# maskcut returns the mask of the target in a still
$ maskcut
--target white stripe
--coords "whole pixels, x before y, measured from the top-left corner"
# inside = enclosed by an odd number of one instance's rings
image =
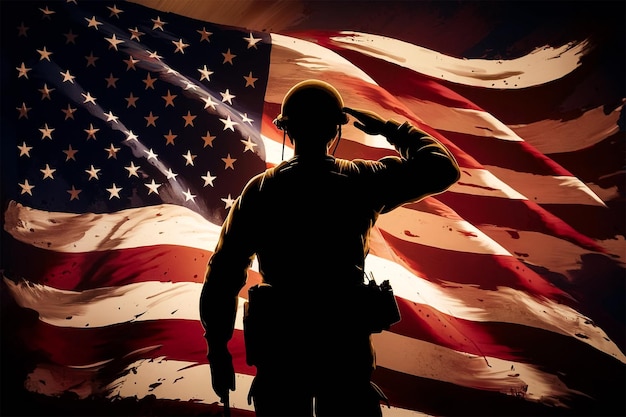
[[[470,59],[453,57],[406,42],[384,36],[344,30],[341,35],[330,38],[334,43],[342,48],[359,52],[365,55],[375,57],[432,77],[450,82],[479,87],[501,89],[519,89],[543,84],[562,78],[576,69],[587,52],[588,41],[574,42],[556,48],[547,45],[519,58],[507,60],[499,59]]]
[[[481,231],[504,247],[519,260],[529,265],[539,265],[547,270],[547,272],[559,274],[573,280],[576,272],[580,270],[582,262],[582,256],[598,252],[585,249],[567,240],[539,232],[519,230],[487,224],[477,226]],[[623,237],[616,239],[604,241],[595,241],[599,246],[603,246],[603,242],[613,243],[613,246],[605,245],[607,256],[617,261],[626,261],[626,247]]]
[[[485,167],[497,177],[523,195],[529,200],[539,204],[575,204],[607,207],[604,203],[589,187],[576,177],[570,176],[556,176],[540,175],[522,172],[496,166]]]
[[[370,255],[367,260],[367,266],[379,283],[385,279],[389,279],[396,295],[413,302],[429,305],[447,315],[477,322],[506,322],[544,329],[573,337],[577,334],[583,334],[588,337],[584,342],[625,362],[626,358],[600,328],[592,325],[589,319],[570,308],[545,299],[536,299],[521,291],[502,287],[497,291],[485,291],[470,285],[453,284],[448,288],[440,287],[416,276],[404,268],[390,261]],[[6,285],[13,297],[20,306],[36,311],[42,321],[58,327],[95,328],[133,322],[179,319],[199,321],[199,300],[202,283],[145,282],[116,287],[106,287],[79,292],[55,289],[44,285],[25,282],[16,283],[5,278]],[[245,299],[240,297],[235,324],[236,329],[243,330],[243,304]]]
[[[488,113],[469,109],[449,108],[432,102],[425,102],[410,98],[402,100],[430,126],[436,129],[467,134],[479,137],[486,137],[514,141],[522,141],[526,139],[525,134],[534,135],[534,142],[538,142],[536,135],[543,135],[552,143],[567,142],[572,138],[583,136],[578,130],[575,135],[572,129],[568,129],[566,138],[563,134],[560,139],[553,136],[554,131],[548,126],[541,124],[542,130],[538,131],[538,127],[534,129],[517,129],[522,135],[523,139],[515,132]],[[516,171],[498,166],[484,166],[504,183],[529,199],[538,203],[604,205],[601,199],[585,184],[577,178],[572,176],[560,176],[538,175]],[[609,130],[613,133],[619,128],[615,123]],[[533,146],[533,141],[527,141]],[[556,129],[559,125],[551,127]],[[590,132],[588,128],[583,130]],[[581,128],[580,123],[576,126]]]
[[[262,139],[265,150],[265,160],[267,164],[273,165],[277,165],[284,160],[288,160],[294,156],[294,152],[293,147],[289,145],[289,138],[286,138],[286,142],[283,148],[282,142],[280,143],[264,135],[261,135],[261,139]],[[284,149],[284,155],[282,154]]]
[[[5,230],[21,242],[56,252],[75,253],[133,248],[165,244],[196,248],[208,251],[213,250],[219,238],[220,227],[209,222],[196,213],[184,207],[173,205],[152,206],[130,209],[107,214],[76,214],[44,211],[28,208],[20,204],[10,203],[6,213]],[[478,253],[507,254],[505,250],[484,236],[481,232],[466,221],[447,218],[432,214],[408,209],[398,208],[379,217],[377,224],[380,228],[386,229],[403,240],[446,249]],[[461,232],[473,233],[476,237],[463,236]],[[405,234],[405,230],[412,232],[412,236]],[[401,231],[398,225],[403,225]]]
[[[398,97],[404,103],[428,125],[435,129],[461,133],[481,137],[487,137],[517,142],[523,139],[511,129],[489,113],[480,110],[457,108],[445,106],[435,102],[420,100],[414,97]]]
[[[49,212],[30,208],[11,201],[5,213],[5,230],[18,240],[36,247],[67,253],[75,253],[112,250],[166,244],[195,248],[212,251],[218,240],[221,226],[210,223],[196,212],[181,206],[166,204],[129,209],[107,214]]]
[[[607,115],[604,106],[594,108],[583,113],[580,117],[570,120],[560,119],[556,120],[548,119],[524,125],[510,125],[510,128],[544,154],[573,152],[586,149],[621,131],[619,125],[624,105],[620,105]]]
[[[384,351],[386,355],[377,355],[378,366],[419,377],[452,383],[456,385],[506,393],[522,393],[526,385],[525,400],[535,400],[549,398],[556,402],[576,393],[561,382],[558,377],[541,371],[532,365],[467,354],[429,343],[386,332],[372,336],[377,351]],[[152,394],[158,398],[173,399],[184,401],[197,401],[210,404],[220,401],[211,388],[210,365],[183,361],[170,360],[163,358],[141,359],[128,365],[121,376],[104,387],[99,387],[98,371],[107,365],[100,364],[79,369],[41,364],[27,376],[25,387],[30,391],[56,397],[66,391],[76,392],[81,399],[94,394],[106,393],[109,398],[134,398],[141,399]],[[253,376],[236,373],[236,390],[230,393],[230,407],[252,411],[253,407],[246,402]]]
[[[526,197],[511,187],[505,182],[501,180],[492,173],[486,169],[461,168],[461,178],[446,191],[462,194],[466,194],[480,196],[495,197],[516,200],[526,200]]]
[[[447,218],[432,214],[399,207],[390,212],[379,216],[376,226],[402,240],[422,245],[460,252],[506,256],[512,256],[509,252],[478,229],[465,220]]]
[[[550,398],[558,402],[577,392],[568,388],[557,376],[544,372],[532,365],[489,357],[483,357],[460,352],[430,343],[383,331],[382,333],[373,335],[373,341],[377,351],[378,366],[425,378],[448,382],[458,385],[472,388],[496,391],[509,394],[523,393],[526,400],[537,400]],[[527,385],[527,392],[523,391]]]
[[[496,291],[479,289],[474,285],[445,282],[443,286],[438,286],[413,274],[405,268],[391,261],[369,254],[365,268],[373,272],[377,282],[389,279],[395,295],[413,302],[428,305],[449,316],[476,322],[496,322],[517,324],[542,329],[577,338],[577,333],[589,337],[581,341],[626,363],[626,357],[601,328],[593,324],[591,320],[568,306],[554,302],[545,298],[536,298],[523,291],[501,286]]]
[[[99,364],[81,370],[59,366],[40,364],[28,375],[25,385],[28,390],[50,396],[59,396],[68,392],[74,392],[82,399],[103,394],[110,399],[133,398],[140,400],[150,395],[154,395],[158,399],[186,402],[192,401],[204,404],[222,404],[212,388],[210,365],[160,358],[145,360],[138,360],[130,364],[125,368],[122,376],[100,388]],[[232,409],[254,411],[254,407],[247,402],[247,397],[254,376],[235,373],[235,391],[231,391],[229,404]],[[429,417],[429,415],[416,411],[393,407],[382,407],[383,417]]]

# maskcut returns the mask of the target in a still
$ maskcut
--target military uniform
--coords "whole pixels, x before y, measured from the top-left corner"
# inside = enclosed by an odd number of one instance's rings
[[[201,298],[201,315],[210,352],[223,352],[233,331],[237,294],[246,283],[247,271],[256,255],[262,280],[271,286],[274,307],[266,312],[264,336],[253,361],[258,370],[252,389],[257,415],[311,415],[314,405],[318,415],[380,415],[380,399],[370,383],[375,357],[368,330],[361,324],[362,318],[351,302],[353,288],[363,282],[364,266],[370,231],[379,215],[406,203],[444,191],[459,178],[458,165],[448,150],[435,139],[409,124],[387,121],[382,133],[400,154],[377,160],[344,160],[328,155],[324,158],[307,158],[301,154],[251,179],[232,207],[223,226],[219,242],[209,264]]]

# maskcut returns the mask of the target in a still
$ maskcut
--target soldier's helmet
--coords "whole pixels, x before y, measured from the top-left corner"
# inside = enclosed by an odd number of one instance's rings
[[[284,97],[281,108],[281,114],[274,120],[274,124],[281,130],[285,130],[290,134],[298,132],[314,134],[323,134],[337,128],[337,126],[348,123],[348,115],[343,111],[344,105],[342,97],[335,87],[328,83],[320,80],[310,79],[298,83],[291,88]]]

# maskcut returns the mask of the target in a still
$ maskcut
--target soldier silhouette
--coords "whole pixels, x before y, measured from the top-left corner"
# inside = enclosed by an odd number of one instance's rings
[[[356,288],[363,285],[369,233],[379,215],[406,203],[443,192],[459,179],[460,172],[454,157],[439,141],[410,124],[384,119],[372,112],[344,107],[342,97],[332,85],[319,80],[307,80],[294,85],[283,99],[281,113],[274,122],[294,144],[294,157],[252,178],[232,207],[222,228],[219,241],[209,262],[200,300],[200,312],[207,342],[213,389],[227,403],[229,391],[235,389],[234,367],[227,345],[233,334],[238,294],[246,282],[248,269],[256,255],[263,284],[251,290],[244,323],[247,362],[257,367],[250,394],[257,416],[381,416],[382,392],[370,381],[375,362],[370,330],[358,301]],[[374,160],[348,160],[335,158],[330,151],[333,143],[341,138],[341,126],[349,122],[349,114],[356,119],[354,126],[368,134],[384,136],[400,155]]]

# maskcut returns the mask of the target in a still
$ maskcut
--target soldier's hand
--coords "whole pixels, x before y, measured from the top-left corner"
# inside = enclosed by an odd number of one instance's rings
[[[215,352],[210,352],[209,357],[213,389],[222,401],[227,398],[230,390],[235,390],[235,376],[231,353],[226,349]]]
[[[355,127],[369,134],[373,135],[382,134],[384,131],[386,123],[386,120],[382,119],[379,115],[373,112],[365,110],[360,110],[344,107],[343,111],[353,116],[358,120],[353,123]]]

